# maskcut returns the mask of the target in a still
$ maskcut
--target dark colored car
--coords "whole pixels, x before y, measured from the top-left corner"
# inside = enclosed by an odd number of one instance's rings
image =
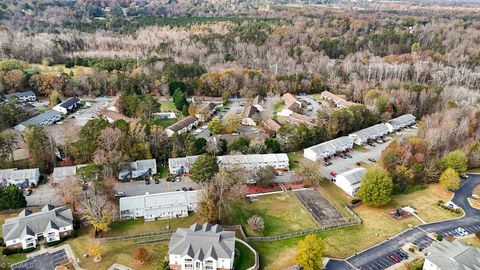
[[[28,189],[23,191],[24,196],[30,196],[32,194],[32,190]]]
[[[188,189],[186,187],[182,187],[182,191],[187,191]]]
[[[376,162],[376,160],[372,158],[368,158],[368,161],[372,162]]]
[[[150,184],[150,180],[148,179],[149,178],[145,179],[145,184],[148,185]]]

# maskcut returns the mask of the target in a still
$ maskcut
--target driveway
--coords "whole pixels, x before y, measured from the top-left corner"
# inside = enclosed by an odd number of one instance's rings
[[[323,106],[311,97],[309,96],[296,96],[300,99],[305,101],[309,103],[312,108],[312,110],[306,111],[305,114],[306,115],[313,118],[316,118],[317,114],[317,112],[324,109]]]
[[[41,185],[40,185],[36,188],[32,189],[32,193],[30,196],[26,196],[27,206],[42,206],[46,204],[58,205],[62,205],[63,201],[61,197],[57,195],[57,193],[53,187],[51,185],[47,184],[43,184]]]
[[[326,269],[329,270],[351,269],[352,264],[356,269],[387,269],[378,264],[374,263],[385,258],[390,254],[400,249],[404,244],[413,242],[417,243],[422,242],[428,237],[426,233],[436,232],[443,234],[451,233],[456,227],[465,227],[471,234],[475,228],[480,228],[480,210],[471,207],[467,200],[468,197],[472,195],[472,191],[474,187],[480,184],[480,175],[469,174],[469,179],[464,182],[460,189],[456,192],[452,201],[464,210],[465,216],[458,219],[426,224],[407,230],[392,238],[376,246],[370,248],[349,258],[345,261],[337,260],[333,260],[327,264]]]

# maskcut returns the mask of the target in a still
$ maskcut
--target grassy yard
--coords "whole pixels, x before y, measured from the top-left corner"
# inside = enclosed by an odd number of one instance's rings
[[[109,242],[101,244],[102,261],[98,263],[94,263],[91,257],[85,258],[82,256],[88,253],[88,243],[93,239],[93,232],[85,228],[80,231],[81,236],[67,240],[66,243],[70,244],[76,256],[79,260],[80,266],[84,269],[107,269],[114,263],[119,263],[135,269],[150,270],[158,269],[161,264],[166,258],[168,250],[168,241],[157,242],[145,244],[137,244],[138,239],[136,240],[126,240]],[[133,250],[139,247],[145,248],[149,254],[147,261],[142,265],[137,264],[132,258],[131,255]]]
[[[473,236],[466,238],[464,238],[460,239],[460,243],[461,242],[464,244],[480,248],[480,239],[474,235]]]
[[[179,110],[177,110],[173,101],[162,101],[160,102],[161,106],[161,112],[176,112]]]
[[[289,152],[291,153],[287,153],[287,155],[289,159],[289,169],[295,171],[295,169],[297,169],[299,165],[299,161],[304,158],[303,157],[300,153],[296,152]]]
[[[242,201],[234,205],[232,210],[229,216],[231,224],[241,224],[247,235],[253,236],[258,234],[250,230],[246,221],[253,215],[257,215],[263,218],[265,226],[263,233],[264,236],[275,235],[316,227],[316,224],[310,216],[308,212],[297,199],[294,194],[287,193],[261,196],[258,201],[255,201],[250,204]]]
[[[170,229],[174,229],[178,227],[188,227],[194,223],[198,222],[196,214],[192,214],[188,217],[183,218],[167,219],[163,220],[153,221],[144,222],[144,218],[139,218],[135,219],[118,221],[113,222],[109,230],[103,236],[105,237],[122,235],[135,234],[165,230]]]
[[[436,206],[437,201],[441,199],[448,200],[450,195],[446,193],[437,185],[429,185],[426,189],[414,192],[414,193],[395,196],[394,200],[385,207],[378,208],[370,207],[363,205],[354,208],[354,212],[362,219],[362,224],[357,226],[336,229],[323,232],[316,234],[325,241],[326,247],[326,256],[339,257],[344,258],[374,245],[402,231],[420,223],[418,220],[412,217],[402,220],[396,220],[390,217],[388,212],[396,207],[403,205],[411,205],[417,209],[420,216],[429,222],[432,221],[456,217],[455,215]],[[255,242],[251,245],[259,252],[262,269],[282,269],[294,264],[294,260],[297,242],[304,237],[298,237],[289,239],[271,242]],[[337,208],[345,204],[349,204],[351,199],[332,183],[322,183],[320,192],[326,196]]]
[[[235,244],[236,252],[237,250],[239,254],[235,257],[234,265],[235,269],[241,270],[245,270],[253,266],[255,261],[255,258],[253,252],[247,247],[244,244],[237,242]]]
[[[273,118],[275,119],[277,117],[277,113],[284,109],[285,107],[285,103],[284,105],[283,101],[281,101],[277,102],[274,106],[273,111]]]

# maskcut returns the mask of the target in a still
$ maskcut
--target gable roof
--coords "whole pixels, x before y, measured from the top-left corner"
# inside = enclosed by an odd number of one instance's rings
[[[359,137],[360,139],[364,140],[368,139],[373,136],[375,136],[379,134],[387,134],[388,132],[388,128],[385,124],[381,123],[380,124],[376,124],[376,125],[365,128],[350,134],[351,135],[355,135]]]
[[[80,100],[76,97],[73,97],[69,98],[63,102],[57,105],[59,106],[67,109],[68,108],[71,106],[76,104],[80,102]]]
[[[166,128],[174,132],[177,132],[182,129],[189,126],[189,125],[194,124],[197,120],[198,122],[198,118],[194,116],[189,116],[179,121],[168,127]]]
[[[223,258],[228,259],[233,257],[235,246],[235,232],[231,231],[224,231],[220,225],[211,225],[207,223],[201,225],[196,223],[188,228],[177,228],[177,230],[171,237],[169,245],[169,254],[172,254],[184,256],[188,256],[193,259],[203,260],[211,257],[214,259]]]
[[[271,118],[268,118],[268,119],[264,121],[265,126],[270,129],[274,131],[279,131],[277,130],[281,128],[281,126],[278,122]]]
[[[262,96],[258,95],[252,100],[252,105],[261,105],[265,100]]]
[[[127,122],[131,122],[135,120],[134,119],[126,116],[120,113],[114,111],[108,110],[107,110],[103,112],[103,116],[112,120],[112,121],[123,120]]]
[[[46,112],[45,112],[27,120],[21,123],[20,125],[26,126],[31,125],[38,125],[47,120],[51,119],[55,117],[60,117],[61,115],[61,113],[55,110],[51,110]]]
[[[2,227],[3,231],[2,232],[3,237],[6,241],[20,238],[27,235],[31,235],[33,236],[38,233],[42,233],[52,228],[64,227],[69,225],[73,225],[73,218],[71,208],[64,206],[55,208],[54,206],[46,204],[39,212],[34,213],[28,210],[24,210],[16,217],[6,219]]]
[[[353,140],[349,137],[347,136],[343,136],[338,138],[310,147],[303,150],[311,151],[317,154],[317,155],[320,154],[330,152],[334,152],[339,151],[337,150],[344,147],[344,146],[353,144]]]
[[[217,106],[218,105],[212,102],[210,102],[204,105],[200,108],[199,113],[211,113]]]
[[[308,116],[304,115],[294,112],[289,116],[289,120],[297,124],[304,123],[311,124],[313,123],[313,119]]]
[[[294,106],[300,106],[301,103],[300,102],[296,97],[289,93],[285,93],[282,97],[282,98],[289,109],[292,104],[298,104]]]
[[[339,176],[343,177],[349,182],[351,186],[355,186],[359,184],[361,181],[367,170],[365,169],[367,168],[355,168],[338,174],[337,176],[337,180]]]
[[[251,118],[251,117],[259,112],[257,108],[253,106],[249,106],[245,107],[245,108],[243,112],[242,117],[243,118]]]
[[[22,97],[36,96],[34,92],[32,91],[25,91],[23,92],[18,92],[9,94],[5,94],[4,97],[5,100],[8,100],[13,97],[21,98]]]
[[[401,126],[407,123],[413,122],[417,119],[411,114],[405,114],[390,120],[387,122],[390,124],[394,127]]]

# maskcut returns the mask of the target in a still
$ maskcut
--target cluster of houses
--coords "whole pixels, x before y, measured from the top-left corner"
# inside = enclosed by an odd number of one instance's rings
[[[50,125],[55,123],[61,120],[63,116],[68,114],[72,112],[80,107],[80,101],[77,97],[72,97],[67,99],[59,104],[55,106],[50,110],[35,116],[19,124],[14,127],[16,131],[23,132],[29,125],[37,126],[41,126]],[[36,100],[36,96],[31,90],[26,92],[20,92],[3,96],[4,100],[8,100],[14,96],[18,98],[21,102],[32,102]]]
[[[289,123],[297,125],[298,124],[313,124],[314,120],[310,117],[306,115],[299,113],[304,104],[293,95],[289,93],[285,93],[282,97],[286,107],[276,114],[276,115],[285,117],[286,121]]]
[[[217,158],[219,167],[228,169],[231,168],[242,168],[248,170],[269,166],[270,166],[277,170],[289,170],[289,159],[286,153],[280,153],[278,154],[262,154],[240,155],[234,155],[218,156]],[[192,166],[199,156],[186,156],[188,157],[170,158],[168,162],[169,164],[169,172],[172,174],[176,174],[189,173]]]
[[[410,114],[406,114],[393,119],[392,119],[385,123],[378,124],[358,131],[350,134],[347,136],[340,137],[314,146],[304,149],[304,157],[313,161],[317,161],[322,159],[353,148],[353,144],[361,145],[366,143],[370,140],[374,140],[385,136],[390,132],[394,132],[409,126],[415,124],[416,120],[414,116]]]
[[[356,103],[348,101],[343,98],[328,91],[324,91],[320,94],[323,99],[328,101],[335,105],[338,108],[347,108],[354,105],[361,105],[358,103]]]

